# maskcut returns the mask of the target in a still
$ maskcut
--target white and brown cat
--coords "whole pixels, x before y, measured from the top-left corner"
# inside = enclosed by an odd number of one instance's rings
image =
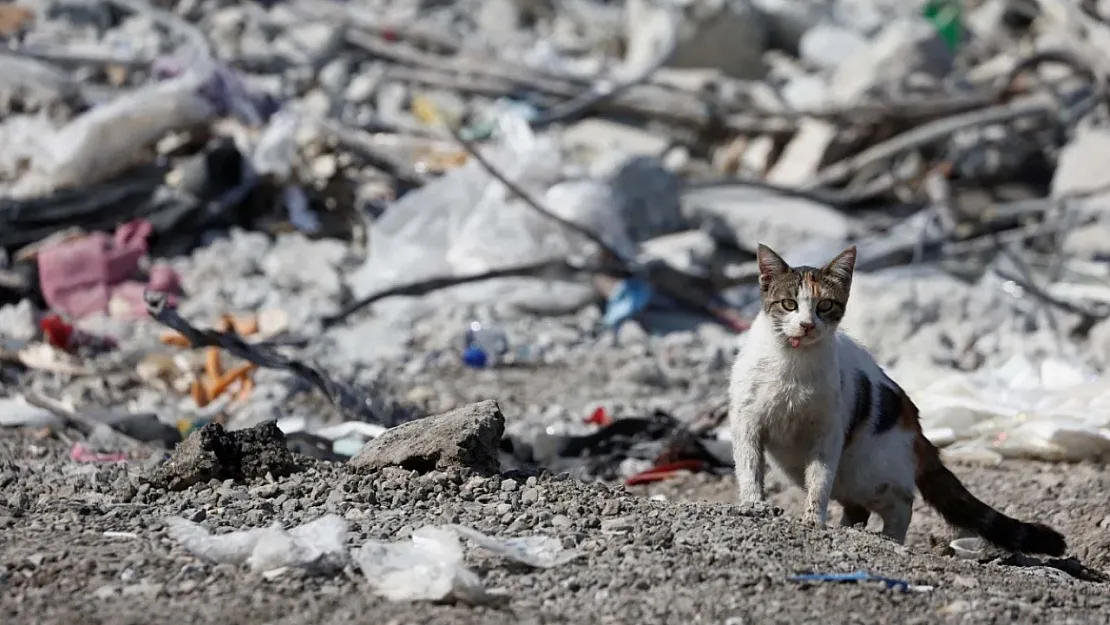
[[[937,448],[922,434],[916,406],[865,349],[838,328],[849,298],[856,256],[855,246],[846,249],[821,268],[790,266],[771,249],[760,244],[758,254],[762,308],[733,367],[729,391],[731,436],[741,503],[759,504],[764,501],[764,452],[806,493],[803,519],[822,526],[826,523],[830,499],[843,505],[842,526],[865,525],[872,512],[883,520],[883,533],[901,543],[905,541],[916,489],[951,525],[971,532],[1011,552],[1063,555],[1067,547],[1063,535],[1044,524],[1022,522],[1001,513],[975,497],[941,461]]]

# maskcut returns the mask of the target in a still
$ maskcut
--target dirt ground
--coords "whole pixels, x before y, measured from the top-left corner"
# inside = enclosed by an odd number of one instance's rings
[[[305,472],[270,483],[210,483],[178,493],[160,492],[141,482],[137,464],[78,464],[69,460],[65,444],[9,431],[0,433],[0,620],[7,624],[178,623],[660,623],[872,623],[876,622],[1083,623],[1110,621],[1110,598],[1105,584],[1079,579],[1110,567],[1110,513],[1105,494],[1110,491],[1110,471],[1095,466],[1012,463],[989,467],[955,466],[973,490],[1008,513],[1049,523],[1066,533],[1073,560],[977,563],[942,553],[951,535],[931,510],[918,509],[905,548],[866,531],[807,527],[797,522],[798,496],[775,480],[773,500],[785,513],[753,512],[731,504],[731,479],[700,475],[633,489],[585,484],[549,475],[478,478],[456,470],[423,475],[392,469],[366,476],[349,475],[342,465],[314,464]],[[425,523],[455,522],[500,535],[550,534],[585,553],[581,559],[549,570],[513,567],[469,547],[467,561],[488,587],[509,596],[502,605],[477,607],[464,604],[392,603],[375,595],[353,565],[335,577],[288,575],[269,580],[244,568],[204,563],[167,538],[163,517],[180,514],[216,531],[268,525],[276,519],[288,527],[330,512],[343,515],[350,523],[352,546],[368,538],[401,539]],[[799,572],[849,572],[861,569],[934,588],[928,591],[901,593],[874,583],[805,585],[786,579]]]

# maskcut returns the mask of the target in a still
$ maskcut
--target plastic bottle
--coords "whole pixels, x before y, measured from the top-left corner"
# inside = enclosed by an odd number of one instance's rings
[[[497,365],[502,362],[509,351],[509,342],[504,331],[492,325],[484,325],[478,321],[471,321],[465,335],[462,359],[467,366],[478,368]]]

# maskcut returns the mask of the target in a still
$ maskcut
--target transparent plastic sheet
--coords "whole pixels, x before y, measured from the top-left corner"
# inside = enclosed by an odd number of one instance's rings
[[[412,601],[423,600],[440,601],[453,599],[474,604],[495,602],[500,597],[487,592],[479,578],[465,566],[462,547],[459,540],[461,536],[490,552],[505,559],[537,568],[548,568],[565,564],[579,557],[581,552],[564,549],[558,539],[545,536],[533,536],[514,538],[496,538],[465,526],[448,525],[444,526],[425,526],[414,531],[410,541],[396,542],[368,541],[356,552],[355,560],[378,593],[394,601]]]
[[[166,520],[171,537],[193,555],[212,562],[238,565],[247,564],[253,571],[262,572],[289,567],[296,567],[316,574],[332,574],[342,569],[347,563],[347,522],[336,515],[327,515],[286,531],[278,525],[215,535],[210,533],[198,524],[179,517],[171,517]]]
[[[403,283],[441,276],[470,274],[562,257],[581,251],[586,241],[529,207],[489,174],[472,158],[466,164],[395,202],[370,228],[370,253],[363,267],[352,276],[352,290],[356,298]],[[610,186],[593,180],[563,180],[562,157],[553,138],[535,136],[520,115],[507,113],[499,122],[498,141],[485,154],[498,170],[544,203],[545,207],[562,217],[592,229],[610,245],[631,256],[635,249],[619,216]]]
[[[496,555],[515,562],[538,568],[549,568],[563,565],[583,555],[576,550],[563,548],[561,541],[554,537],[538,535],[513,538],[495,538],[468,527],[457,525],[448,526],[459,535]]]
[[[256,172],[261,175],[272,175],[283,181],[291,177],[298,150],[296,135],[300,125],[299,116],[294,112],[286,109],[273,114],[258,140],[251,155],[251,162]]]
[[[1110,383],[1061,359],[1047,358],[1035,363],[1025,356],[1015,356],[1001,367],[969,374],[958,374],[938,381],[912,393],[919,406],[926,435],[937,444],[956,443],[958,453],[971,454],[993,452],[1002,457],[1024,458],[1051,461],[1074,461],[1110,458]]]
[[[174,78],[145,87],[87,111],[64,126],[38,139],[38,148],[30,157],[29,170],[11,189],[12,198],[29,198],[47,195],[55,191],[103,182],[128,169],[149,160],[147,152],[150,146],[170,132],[189,128],[205,121],[216,113],[217,107],[204,91],[215,75],[190,71]]]
[[[494,598],[486,592],[479,578],[464,565],[462,548],[457,535],[449,530],[438,527],[425,526],[414,531],[410,541],[393,543],[369,540],[355,553],[355,559],[363,573],[375,588],[377,593],[393,601],[417,601],[422,600],[439,601],[453,599],[475,604],[491,602]]]

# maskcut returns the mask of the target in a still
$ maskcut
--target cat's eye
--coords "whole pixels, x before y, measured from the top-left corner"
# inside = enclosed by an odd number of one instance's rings
[[[831,311],[834,306],[834,301],[826,299],[819,302],[816,308],[818,313],[826,313]]]
[[[791,312],[797,310],[797,302],[792,299],[784,299],[779,302],[783,309]]]

